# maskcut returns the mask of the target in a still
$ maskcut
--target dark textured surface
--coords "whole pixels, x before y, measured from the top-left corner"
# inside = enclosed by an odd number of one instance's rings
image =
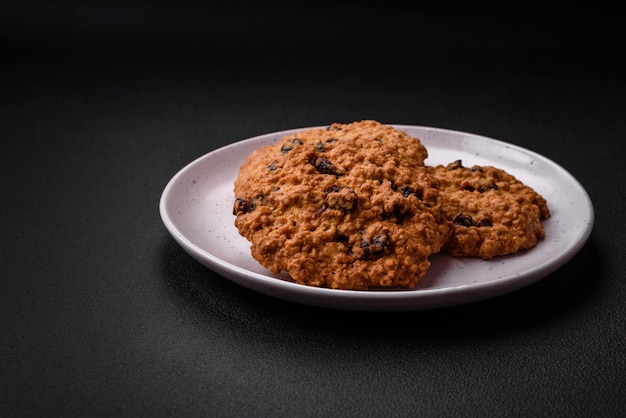
[[[620,57],[624,43],[618,15],[575,12],[567,17],[555,11],[490,14],[366,6],[315,1],[280,9],[240,4],[219,8],[193,3],[55,3],[51,5],[22,2],[0,12],[0,40],[4,61],[0,68],[0,165],[2,172],[0,218],[0,416],[623,416],[626,412],[626,323],[624,166],[626,127],[626,83]],[[530,287],[492,300],[453,308],[407,313],[371,313],[324,310],[274,299],[238,286],[197,264],[171,239],[159,218],[158,201],[167,181],[188,162],[223,145],[272,131],[367,118],[389,123],[424,125],[466,131],[504,140],[545,155],[572,173],[589,192],[595,207],[595,225],[587,244],[567,265]]]

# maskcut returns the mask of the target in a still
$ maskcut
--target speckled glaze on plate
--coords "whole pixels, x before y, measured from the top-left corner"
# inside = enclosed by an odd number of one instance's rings
[[[551,211],[551,217],[543,223],[547,237],[533,249],[513,255],[484,260],[472,258],[455,258],[439,252],[430,258],[432,264],[425,276],[415,288],[407,290],[374,290],[360,291],[320,288],[296,284],[284,273],[277,275],[271,273],[251,257],[247,240],[239,235],[234,225],[233,204],[233,183],[243,162],[252,151],[260,146],[277,142],[283,135],[309,128],[292,129],[263,135],[237,142],[213,151],[193,161],[176,173],[166,186],[159,202],[160,215],[166,228],[179,245],[191,256],[203,265],[238,284],[267,295],[298,303],[333,309],[372,311],[402,311],[431,309],[479,301],[505,294],[529,285],[545,277],[569,261],[582,247],[590,235],[594,221],[594,212],[591,200],[581,184],[561,166],[539,154],[502,141],[473,134],[439,128],[404,125],[392,125],[420,139],[428,150],[427,165],[445,164],[461,158],[464,165],[492,165],[505,170],[543,195]]]

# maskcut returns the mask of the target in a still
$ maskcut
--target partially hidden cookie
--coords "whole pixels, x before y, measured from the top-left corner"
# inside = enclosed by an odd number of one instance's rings
[[[542,221],[550,217],[550,212],[545,199],[533,189],[502,169],[491,166],[480,166],[464,167],[460,159],[449,164],[428,167],[429,174],[437,180],[443,200],[442,212],[444,217],[452,223],[453,229],[451,236],[444,244],[444,250],[454,256],[472,256],[487,259],[500,255],[506,255],[532,248],[545,236]]]
[[[451,224],[444,219],[438,183],[428,172],[424,162],[428,154],[420,140],[392,127],[369,119],[347,124],[335,123],[326,128],[313,128],[284,136],[277,144],[263,147],[253,151],[242,166],[234,185],[234,223],[240,234],[251,242],[251,255],[274,274],[285,270],[299,284],[338,289],[413,288],[424,275],[430,265],[429,256],[440,251],[451,232]]]

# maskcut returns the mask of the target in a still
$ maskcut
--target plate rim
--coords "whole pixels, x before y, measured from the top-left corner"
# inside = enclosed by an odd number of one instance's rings
[[[233,282],[252,290],[271,296],[297,303],[344,310],[379,311],[398,311],[421,310],[452,306],[489,299],[518,290],[542,279],[560,268],[575,256],[584,246],[588,240],[595,222],[595,211],[590,197],[583,185],[565,168],[551,159],[532,150],[498,139],[478,134],[458,130],[422,125],[398,124],[391,123],[386,125],[403,130],[426,130],[434,132],[466,136],[498,144],[544,161],[561,172],[585,198],[585,206],[588,211],[588,219],[577,239],[553,257],[518,274],[512,274],[485,282],[458,285],[432,289],[368,290],[331,289],[304,285],[261,274],[241,267],[204,250],[185,236],[176,225],[169,213],[167,206],[168,200],[176,185],[178,179],[194,167],[209,159],[230,149],[250,143],[262,141],[271,136],[277,142],[283,135],[307,129],[324,128],[330,125],[321,125],[298,128],[293,128],[257,135],[230,143],[210,151],[190,161],[177,171],[167,182],[159,200],[159,212],[163,223],[169,233],[180,246],[194,259],[206,267]],[[448,296],[447,300],[438,300]],[[349,304],[341,303],[349,300]]]

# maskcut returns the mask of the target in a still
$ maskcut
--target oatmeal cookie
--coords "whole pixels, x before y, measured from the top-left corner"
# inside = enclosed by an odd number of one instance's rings
[[[391,127],[369,119],[347,124],[335,123],[326,128],[313,128],[284,136],[279,142],[253,151],[242,166],[234,185],[234,223],[240,234],[251,242],[251,255],[274,274],[285,270],[298,284],[339,289],[413,288],[430,267],[429,256],[441,250],[451,231],[451,225],[441,215],[442,200],[436,180],[430,176],[424,162],[428,154],[420,140]]]
[[[463,167],[461,159],[447,165],[429,166],[427,172],[437,180],[444,202],[442,209],[444,217],[453,223],[453,233],[445,243],[443,249],[453,256],[475,256],[486,260],[498,255],[506,255],[534,247],[546,235],[541,222],[551,216],[545,199],[530,187],[526,185],[504,170],[490,166]]]

